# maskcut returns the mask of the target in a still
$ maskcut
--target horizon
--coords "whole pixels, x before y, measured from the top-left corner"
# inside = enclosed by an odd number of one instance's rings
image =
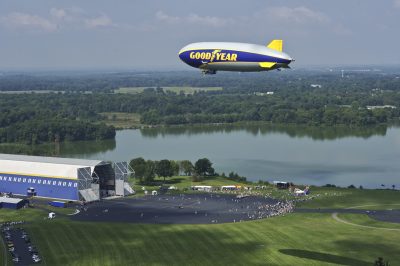
[[[57,67],[35,68],[26,68],[22,67],[18,68],[0,68],[0,74],[17,73],[44,73],[77,72],[82,74],[87,73],[103,73],[108,72],[112,73],[147,72],[158,72],[162,73],[171,72],[188,72],[195,73],[200,71],[198,69],[185,67],[168,68],[158,67],[160,68],[142,67],[110,67],[106,66],[96,67],[91,67],[77,67],[69,68]],[[392,64],[361,64],[359,65],[355,64],[333,65],[302,65],[300,66],[294,65],[289,69],[281,70],[284,72],[309,71],[331,70],[338,71],[345,68],[353,70],[367,69],[372,71],[382,71],[388,68],[395,70],[400,70],[400,63]],[[268,75],[268,73],[255,72],[261,75]],[[220,73],[234,73],[229,71],[223,71]],[[239,73],[245,74],[248,72],[240,72]]]

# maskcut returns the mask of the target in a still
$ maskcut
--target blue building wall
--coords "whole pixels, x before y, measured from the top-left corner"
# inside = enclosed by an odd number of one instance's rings
[[[0,203],[0,208],[16,209],[20,209],[21,208],[26,204],[26,200],[21,200],[21,201],[17,203],[5,202]]]
[[[79,200],[78,191],[78,180],[74,179],[56,178],[36,176],[22,175],[4,173],[0,173],[0,192],[6,193],[10,193],[22,195],[27,195],[27,189],[32,187],[36,190],[36,195],[40,197],[45,197],[59,199],[75,200]]]

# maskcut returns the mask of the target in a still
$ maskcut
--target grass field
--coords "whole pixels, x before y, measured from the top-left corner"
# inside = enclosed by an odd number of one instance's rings
[[[385,228],[385,229],[389,228],[393,229],[397,229],[399,230],[398,234],[400,234],[400,224],[398,223],[391,223],[378,221],[369,217],[367,216],[369,215],[348,214],[340,214],[339,217],[344,220],[351,223],[359,225],[368,226],[379,228]],[[395,233],[397,232],[392,232]]]
[[[166,184],[174,186],[178,188],[178,190],[183,190],[188,188],[192,186],[201,185],[208,185],[217,187],[225,185],[235,185],[246,186],[247,184],[239,182],[228,180],[224,178],[220,177],[214,177],[206,179],[202,181],[196,182],[191,181],[190,177],[184,176],[174,176],[166,179]],[[131,178],[131,182],[133,187],[135,191],[140,192],[141,192],[142,185],[140,185],[136,183]],[[157,185],[151,186],[145,185],[147,186],[143,186],[148,190],[158,189],[160,187]],[[163,179],[159,178],[155,178],[155,182],[163,183]]]
[[[38,246],[43,257],[45,265],[323,265],[345,264],[350,265],[370,265],[377,257],[382,256],[394,265],[400,264],[400,234],[387,231],[359,228],[340,223],[332,219],[330,214],[294,214],[257,221],[239,223],[208,225],[154,225],[76,222],[63,219],[48,221],[38,218],[36,214],[31,218],[31,211],[21,210],[22,216],[28,215],[32,222],[25,225],[31,236],[33,242]],[[368,223],[368,217],[361,215],[353,215],[360,223]],[[384,226],[388,223],[379,222]],[[43,217],[44,212],[39,211]]]
[[[104,112],[99,114],[103,116],[103,120],[99,121],[104,123],[107,125],[111,125],[118,129],[137,128],[143,126],[140,122],[140,115],[135,113],[113,112]]]
[[[180,87],[162,87],[165,93],[166,92],[173,92],[177,94],[181,93],[181,92],[185,94],[194,94],[195,92],[206,91],[218,91],[222,90],[222,87],[189,87],[184,86]],[[141,93],[147,88],[156,88],[154,87],[124,87],[118,89],[113,92],[115,93],[119,93],[134,94]]]
[[[341,265],[371,265],[380,256],[394,265],[400,265],[400,232],[359,227],[334,220],[331,214],[303,213],[294,213],[283,216],[261,220],[238,223],[198,225],[162,225],[72,221],[65,217],[58,217],[54,220],[43,220],[47,215],[46,211],[35,209],[7,210],[1,209],[0,214],[0,221],[24,219],[30,222],[23,226],[29,231],[32,241],[37,245],[46,265]],[[385,209],[399,202],[400,191],[368,190],[312,187],[312,195],[320,195],[312,200],[299,204],[303,207],[314,207],[344,208],[361,205],[372,204],[378,209]],[[339,214],[340,218],[351,223],[382,228],[400,228],[399,224],[376,221],[363,214]],[[174,177],[168,182],[180,188],[198,184],[226,185],[239,183],[220,178],[193,183],[187,177]],[[285,191],[278,191],[271,186],[263,193],[286,197]],[[136,186],[139,192],[142,186]],[[145,186],[149,190],[154,188]],[[69,212],[63,208],[64,213]]]
[[[298,207],[307,208],[343,208],[356,207],[359,209],[382,209],[395,208],[400,209],[400,190],[370,190],[339,188],[311,187],[312,195],[320,194],[321,195],[314,200],[304,202],[298,204]]]

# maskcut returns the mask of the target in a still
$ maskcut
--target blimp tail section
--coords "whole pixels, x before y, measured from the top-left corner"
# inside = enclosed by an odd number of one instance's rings
[[[267,48],[281,52],[282,52],[283,46],[283,41],[281,40],[272,40],[267,46]],[[276,62],[260,62],[259,65],[262,68],[267,70],[271,70],[277,68],[279,68]]]
[[[282,52],[283,44],[283,40],[273,40],[266,46],[269,48],[277,51]]]

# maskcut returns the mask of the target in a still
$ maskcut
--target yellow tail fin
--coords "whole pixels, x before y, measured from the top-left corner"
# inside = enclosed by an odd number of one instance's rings
[[[260,67],[265,68],[271,68],[275,65],[277,64],[273,62],[260,62],[259,65]]]
[[[267,46],[268,48],[282,52],[283,41],[281,40],[272,40]]]

